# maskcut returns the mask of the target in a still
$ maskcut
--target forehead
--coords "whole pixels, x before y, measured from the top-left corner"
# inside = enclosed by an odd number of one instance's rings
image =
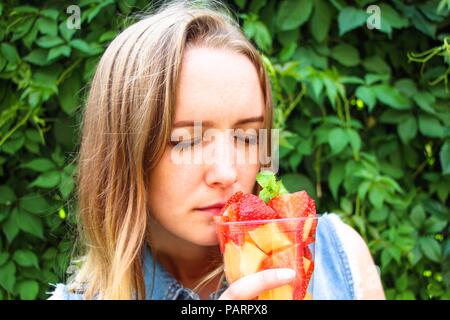
[[[239,119],[245,117],[264,115],[264,100],[256,69],[250,60],[244,55],[225,50],[205,48],[189,48],[184,55],[178,86],[175,113],[175,121],[192,120],[210,120],[210,121],[230,124]]]

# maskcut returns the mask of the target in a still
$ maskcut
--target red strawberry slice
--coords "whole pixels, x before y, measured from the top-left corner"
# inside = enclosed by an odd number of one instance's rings
[[[240,199],[238,219],[240,221],[260,220],[277,219],[279,216],[271,207],[267,206],[263,200],[257,196],[252,194],[246,194]]]
[[[301,191],[290,194],[285,194],[277,196],[273,198],[269,201],[268,205],[276,211],[282,218],[303,217],[308,216],[315,213],[315,204],[314,200],[310,198],[308,194],[304,191]]]

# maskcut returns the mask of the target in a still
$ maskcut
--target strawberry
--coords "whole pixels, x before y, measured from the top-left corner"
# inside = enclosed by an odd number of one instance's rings
[[[311,215],[315,215],[316,208],[314,200],[310,198],[308,194],[304,191],[300,191],[293,193],[289,194],[285,194],[279,195],[273,198],[268,202],[268,206],[274,209],[282,218],[303,217]]]
[[[257,196],[252,194],[246,194],[240,199],[238,219],[239,221],[260,220],[277,219],[278,215],[272,208],[266,205],[264,201]]]

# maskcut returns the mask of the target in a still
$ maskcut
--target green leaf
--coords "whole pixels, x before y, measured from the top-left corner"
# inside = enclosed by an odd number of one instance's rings
[[[278,25],[281,30],[291,30],[299,27],[305,23],[308,19],[312,11],[313,7],[313,1],[307,0],[287,0],[282,2],[278,11],[277,20]]]
[[[315,40],[320,43],[325,40],[328,34],[331,25],[332,17],[332,9],[330,5],[326,1],[322,0],[316,0],[314,10],[311,20],[310,31]]]
[[[336,154],[341,152],[346,146],[349,143],[348,136],[345,131],[341,128],[333,128],[329,133],[328,138],[328,142],[331,148],[333,154]]]
[[[5,265],[0,267],[0,286],[4,288],[5,290],[9,292],[13,292],[14,287],[16,280],[15,273],[16,275],[16,269],[15,264],[11,261],[6,264]]]
[[[70,28],[67,28],[66,20],[65,20],[59,24],[59,29],[60,33],[64,40],[68,42],[70,41],[77,30],[78,29],[73,28],[69,29]]]
[[[265,24],[259,21],[255,21],[257,22],[254,22],[255,33],[254,38],[256,43],[259,48],[265,51],[271,50],[270,49],[272,45],[272,38],[270,33],[268,29]]]
[[[51,160],[44,158],[38,158],[33,160],[32,160],[25,163],[19,166],[21,168],[25,168],[38,172],[44,172],[49,171],[56,168],[56,166]]]
[[[60,93],[58,97],[62,108],[66,114],[71,115],[75,112],[80,102],[78,96],[80,90],[82,85],[81,80],[79,73],[75,73],[63,82],[60,87]]]
[[[21,300],[32,300],[36,299],[39,292],[39,283],[33,280],[26,280],[28,281],[23,281],[18,284],[18,290]]]
[[[428,115],[422,114],[420,115],[419,116],[419,129],[420,131],[423,135],[428,137],[439,138],[443,137],[445,133],[444,128],[441,124],[439,120],[438,121],[435,117]]]
[[[401,291],[405,291],[408,287],[408,277],[407,273],[403,273],[399,278],[395,280],[395,285],[397,289],[397,290]]]
[[[412,210],[410,215],[410,219],[416,228],[420,228],[423,224],[425,220],[426,214],[425,216],[425,211],[422,205],[421,204],[417,204]]]
[[[405,97],[395,88],[389,85],[385,84],[379,84],[381,85],[376,85],[372,87],[375,91],[376,96],[378,100],[387,105],[395,109],[403,110],[404,109],[411,109],[411,102]]]
[[[9,258],[9,253],[7,252],[0,252],[0,266],[1,266],[6,263]]]
[[[383,205],[384,199],[384,193],[377,187],[372,187],[369,192],[369,200],[371,203],[375,208],[376,209],[381,209]]]
[[[328,179],[329,186],[334,199],[337,200],[337,194],[339,187],[339,186],[342,182],[343,181],[345,172],[343,163],[334,163],[330,171]]]
[[[368,16],[366,12],[362,10],[351,7],[344,7],[340,12],[338,16],[339,33],[340,37],[349,31],[361,26],[365,24]]]
[[[45,198],[38,194],[34,193],[30,193],[22,197],[19,202],[20,207],[26,210],[27,211],[35,214],[50,213],[51,209],[50,205],[48,203]]]
[[[360,59],[358,50],[354,47],[350,45],[346,44],[338,44],[338,45],[334,47],[331,51],[331,57],[343,65],[349,67],[358,65],[360,63]]]
[[[81,39],[77,39],[70,41],[70,45],[74,48],[83,53],[90,55],[93,53],[93,48],[85,41]]]
[[[258,183],[262,188],[259,194],[260,198],[267,203],[269,200],[278,195],[287,193],[287,191],[283,184],[282,180],[278,181],[277,180],[275,175],[272,171],[264,170],[257,174],[256,179]]]
[[[442,173],[445,175],[446,174],[450,174],[450,140],[447,140],[443,145],[441,148],[439,155],[441,166]]]
[[[35,49],[30,52],[27,56],[25,56],[23,60],[36,65],[40,66],[44,66],[50,64],[47,60],[48,52],[48,50],[44,49]]]
[[[346,131],[350,144],[355,154],[358,154],[361,148],[361,139],[358,132],[356,130],[349,128],[347,128]]]
[[[291,193],[296,192],[301,190],[305,190],[313,199],[316,195],[314,186],[311,181],[307,176],[300,174],[286,174],[281,177],[281,178],[287,190]]]
[[[376,103],[376,96],[374,90],[371,88],[367,86],[359,86],[356,91],[355,93],[356,97],[357,97],[362,100],[368,105],[369,112],[371,112],[373,109]]]
[[[30,187],[51,188],[55,187],[56,186],[60,183],[61,176],[59,171],[53,170],[54,171],[49,171],[42,174],[35,180],[30,184]]]
[[[15,238],[19,232],[19,229],[17,224],[15,215],[17,211],[18,210],[13,210],[9,218],[3,225],[3,231],[9,243],[13,243],[12,242]]]
[[[39,265],[37,256],[32,251],[26,250],[22,250],[18,249],[20,250],[15,251],[13,255],[13,260],[19,265],[25,267],[35,267],[39,269]]]
[[[60,57],[61,56],[70,57],[71,51],[71,47],[67,45],[62,45],[55,47],[51,48],[48,54],[47,59],[48,60],[56,59]]]
[[[19,228],[25,232],[35,236],[39,238],[44,239],[43,232],[43,227],[41,219],[23,210],[19,210],[17,213],[17,224]]]
[[[416,136],[417,132],[417,123],[415,117],[411,114],[406,120],[399,123],[397,127],[397,130],[402,142],[406,144]]]
[[[64,43],[63,39],[57,36],[44,36],[36,40],[36,44],[42,48],[46,48],[46,49],[58,46]]]
[[[20,59],[19,55],[17,51],[16,47],[8,43],[2,43],[0,47],[0,50],[2,54],[7,60],[10,63],[15,65],[19,63]]]
[[[2,185],[4,186],[0,186],[0,205],[9,205],[16,200],[16,196],[13,190],[8,186]]]
[[[388,216],[388,211],[385,206],[380,208],[376,208],[371,211],[368,218],[370,222],[374,222],[377,223],[385,221]],[[369,196],[370,198],[370,193]]]
[[[442,253],[441,247],[437,241],[431,237],[421,237],[419,240],[419,244],[422,251],[426,257],[435,262],[439,262],[441,261]]]
[[[435,113],[434,107],[436,100],[436,99],[433,95],[427,92],[419,92],[415,94],[414,93],[413,98],[414,100],[419,107],[426,112],[433,114]]]
[[[405,79],[401,79],[395,82],[395,88],[399,90],[399,92],[400,92],[405,95],[409,98],[416,94],[417,93],[417,89],[416,85],[414,81],[408,78],[403,78]]]
[[[369,72],[385,74],[389,74],[391,73],[391,69],[389,65],[382,58],[378,56],[372,56],[364,59],[363,63],[362,63],[364,68]]]

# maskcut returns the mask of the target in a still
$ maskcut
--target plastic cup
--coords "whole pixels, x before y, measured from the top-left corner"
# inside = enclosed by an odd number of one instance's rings
[[[302,300],[313,299],[312,284],[314,269],[314,258],[315,234],[319,216],[308,216],[310,217],[286,218],[270,220],[258,220],[234,222],[223,222],[220,217],[215,217],[216,229],[224,262],[224,269],[227,280],[230,284],[244,276],[271,268],[290,268],[296,270],[296,277],[291,283],[262,293],[258,296],[258,300]]]

